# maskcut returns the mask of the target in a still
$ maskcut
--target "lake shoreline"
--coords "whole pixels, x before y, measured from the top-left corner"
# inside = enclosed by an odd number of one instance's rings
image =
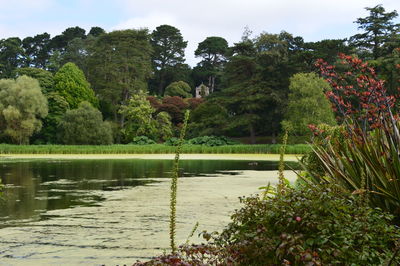
[[[115,159],[143,159],[166,160],[173,160],[176,154],[0,154],[0,160],[5,159],[55,159],[78,160]],[[279,154],[180,154],[180,160],[233,160],[256,161],[278,161],[280,156]],[[287,161],[298,161],[302,155],[294,154],[286,154],[284,160]]]

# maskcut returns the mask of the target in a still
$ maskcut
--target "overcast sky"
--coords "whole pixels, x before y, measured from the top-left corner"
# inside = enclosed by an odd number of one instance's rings
[[[386,11],[400,10],[400,0],[394,0],[286,0],[204,0],[200,1],[188,0],[45,0],[0,0],[0,39],[15,36],[22,38],[46,32],[54,36],[59,34],[68,27],[80,26],[88,31],[92,26],[99,26],[108,31],[117,29],[140,28],[146,27],[152,30],[159,25],[166,24],[172,25],[180,29],[185,40],[189,41],[186,53],[187,63],[193,66],[198,61],[194,56],[194,51],[199,43],[209,36],[220,36],[225,38],[230,44],[239,41],[246,26],[256,35],[262,32],[277,33],[284,30],[296,36],[301,36],[307,41],[316,41],[324,39],[332,39],[345,38],[357,33],[357,25],[353,23],[357,18],[367,16],[368,12],[364,8],[382,4]]]

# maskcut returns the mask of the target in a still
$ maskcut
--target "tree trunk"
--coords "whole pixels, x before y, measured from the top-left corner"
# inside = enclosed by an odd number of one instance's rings
[[[164,78],[165,80],[165,75],[164,71],[161,71],[160,74],[160,76],[158,88],[158,92],[160,96],[163,96],[164,94],[165,81]]]

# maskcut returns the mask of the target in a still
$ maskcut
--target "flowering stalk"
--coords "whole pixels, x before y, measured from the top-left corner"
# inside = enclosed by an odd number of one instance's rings
[[[186,111],[183,126],[180,133],[180,136],[175,155],[173,173],[170,190],[170,244],[173,254],[177,250],[175,241],[176,227],[176,214],[177,192],[177,186],[179,171],[179,158],[181,151],[186,131],[189,118],[189,111]]]

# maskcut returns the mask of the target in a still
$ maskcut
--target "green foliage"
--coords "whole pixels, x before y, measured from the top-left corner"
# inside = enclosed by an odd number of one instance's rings
[[[226,53],[228,49],[228,45],[227,41],[223,38],[222,37],[218,37],[212,36],[214,37],[208,37],[203,41],[198,44],[198,48],[196,49],[195,54],[198,57],[202,57],[205,62],[214,63],[219,63],[224,60]]]
[[[88,102],[82,102],[77,109],[68,110],[62,118],[59,128],[60,130],[60,139],[64,144],[81,145],[86,144],[93,145],[112,144],[112,133],[111,126],[108,122],[104,122],[100,111],[95,108]]]
[[[157,135],[159,140],[164,141],[171,138],[173,135],[171,119],[170,115],[166,112],[161,112],[156,115],[157,129]]]
[[[127,105],[123,105],[119,111],[125,118],[126,122],[122,130],[121,130],[123,135],[126,142],[130,142],[135,136],[147,136],[151,138],[155,138],[157,134],[157,125],[156,121],[151,117],[156,110],[152,107],[150,103],[146,98],[146,94],[143,92],[139,92],[139,93],[131,96]]]
[[[377,209],[373,209],[364,205],[360,205],[358,200],[352,195],[336,193],[328,187],[320,190],[315,187],[301,186],[297,189],[288,188],[285,193],[263,199],[256,197],[240,198],[244,206],[233,214],[231,223],[225,228],[221,234],[211,234],[204,231],[203,236],[209,243],[203,244],[183,245],[177,252],[167,255],[159,256],[148,262],[135,265],[384,265],[393,258],[396,240],[400,237],[399,229],[391,224],[392,216]],[[399,264],[399,258],[394,258],[393,264]]]
[[[368,203],[375,207],[378,207],[395,215],[397,219],[397,223],[400,223],[400,153],[399,149],[400,145],[400,140],[398,137],[398,128],[400,124],[399,123],[394,127],[380,128],[367,135],[360,141],[348,137],[339,142],[329,143],[325,146],[315,146],[314,152],[323,171],[322,175],[318,172],[310,172],[313,176],[313,181],[318,184],[336,184],[341,188],[350,192],[361,194],[365,194]]]
[[[175,152],[175,148],[168,145],[161,144],[145,145],[141,146],[121,144],[109,145],[98,145],[94,146],[86,145],[81,145],[77,146],[71,145],[20,145],[0,144],[0,154],[170,154]],[[211,146],[199,145],[183,145],[181,153],[217,154],[279,154],[279,152],[281,145],[273,144],[265,144],[261,145],[243,145]],[[301,144],[289,145],[286,148],[286,154],[304,154],[310,151],[311,149],[309,145]]]
[[[164,95],[167,96],[178,96],[184,98],[190,98],[192,97],[190,85],[183,81],[178,81],[172,83],[166,87]]]
[[[154,51],[153,54],[152,59],[155,71],[154,79],[153,81],[157,84],[154,90],[160,95],[165,95],[164,90],[166,85],[173,81],[179,80],[178,77],[177,72],[181,72],[185,68],[184,63],[185,59],[184,57],[187,41],[184,41],[179,29],[169,25],[160,25],[152,32],[150,42]],[[173,96],[182,96],[180,95],[170,95]]]
[[[179,139],[175,137],[172,137],[168,139],[162,144],[169,146],[177,146],[179,143]],[[184,141],[185,145],[187,142],[188,141]]]
[[[10,37],[12,38],[2,39],[0,41],[0,78],[14,78],[14,70],[23,63],[23,54],[24,52],[22,46],[22,42],[20,38],[16,37]]]
[[[134,137],[131,143],[131,144],[138,145],[144,145],[155,144],[155,141],[151,139],[146,136],[138,136]]]
[[[94,91],[90,87],[90,85],[87,81],[82,71],[73,63],[67,63],[61,67],[54,77],[54,90],[60,95],[65,98],[69,105],[71,109],[77,108],[80,102],[86,101],[90,103],[94,106],[98,106],[98,101],[94,94]]]
[[[48,104],[48,114],[43,120],[43,125],[42,129],[36,137],[37,141],[41,141],[45,143],[58,143],[58,127],[64,114],[69,110],[69,105],[65,98],[61,96],[55,92],[51,92],[47,94]]]
[[[228,112],[223,106],[212,101],[206,101],[206,102],[199,104],[197,108],[192,111],[191,118],[191,122],[188,128],[188,135],[192,137],[206,135],[223,135],[228,124],[227,118],[229,117]]]
[[[4,79],[0,80],[0,128],[2,137],[9,138],[13,143],[20,144],[29,144],[29,138],[33,133],[38,132],[42,126],[41,118],[46,117],[48,110],[47,101],[45,97],[42,93],[38,81],[25,75],[14,80]]]
[[[310,131],[308,125],[313,124],[317,125],[323,123],[330,125],[335,125],[336,123],[333,112],[331,109],[329,101],[324,94],[324,90],[329,90],[329,85],[326,81],[319,77],[314,73],[299,73],[291,77],[289,89],[290,90],[288,104],[285,115],[285,119],[282,122],[283,127],[289,129],[291,134],[303,136],[310,135]]]
[[[181,130],[178,144],[176,148],[174,163],[173,174],[171,182],[170,193],[170,211],[171,209],[170,216],[170,246],[173,253],[177,250],[175,241],[176,223],[176,212],[177,194],[177,190],[179,171],[179,159],[182,147],[183,142],[185,137],[186,130],[188,123],[190,111],[186,111],[185,114],[183,126]]]
[[[199,43],[197,48],[195,51],[195,56],[204,58],[197,66],[199,72],[203,72],[202,74],[203,78],[202,82],[209,81],[207,83],[211,93],[213,92],[216,86],[216,80],[221,74],[222,67],[226,60],[228,49],[228,43],[224,38],[220,37],[212,36],[213,37],[208,37],[203,41]]]
[[[237,144],[237,143],[223,136],[201,136],[203,137],[198,137],[188,140],[188,144],[193,145],[204,145],[212,147],[213,146],[217,146],[232,145]]]
[[[366,58],[371,59],[378,59],[379,57],[391,52],[392,51],[385,51],[385,44],[389,42],[395,36],[398,31],[400,24],[395,24],[393,21],[398,15],[397,11],[386,12],[382,5],[378,5],[371,8],[364,8],[369,12],[369,16],[363,18],[359,18],[355,21],[359,26],[357,27],[365,32],[351,36],[350,40],[354,45],[358,46],[361,51]]]
[[[236,259],[241,265],[258,265],[281,264],[287,261],[295,265],[310,263],[331,264],[382,265],[393,255],[394,242],[399,238],[399,230],[390,224],[393,217],[378,210],[358,204],[358,200],[350,196],[334,193],[328,188],[320,190],[313,188],[304,187],[296,190],[290,189],[284,193],[265,200],[257,198],[247,198],[241,201],[246,205],[232,216],[232,223],[222,233],[217,241],[228,249],[229,254],[235,251],[239,253]]]
[[[50,55],[50,34],[46,33],[38,34],[33,37],[28,36],[22,40],[22,47],[24,50],[24,65],[29,68],[46,69]],[[31,77],[38,79],[41,86],[43,89],[43,85],[38,77],[32,76]],[[30,76],[28,73],[20,73],[20,75],[25,75]],[[19,73],[19,68],[18,71]]]
[[[90,48],[90,55],[87,62],[90,73],[88,79],[95,89],[100,100],[110,107],[110,114],[109,118],[122,125],[124,122],[124,116],[118,112],[122,105],[128,104],[130,97],[140,91],[146,91],[147,87],[147,82],[150,77],[152,72],[151,63],[151,55],[152,51],[147,30],[122,30],[103,34],[99,36]]]
[[[25,75],[35,79],[38,80],[38,81],[43,93],[46,94],[53,90],[54,86],[53,74],[51,72],[38,68],[26,67],[24,68],[18,68],[16,72],[17,72],[18,77],[19,76]]]

